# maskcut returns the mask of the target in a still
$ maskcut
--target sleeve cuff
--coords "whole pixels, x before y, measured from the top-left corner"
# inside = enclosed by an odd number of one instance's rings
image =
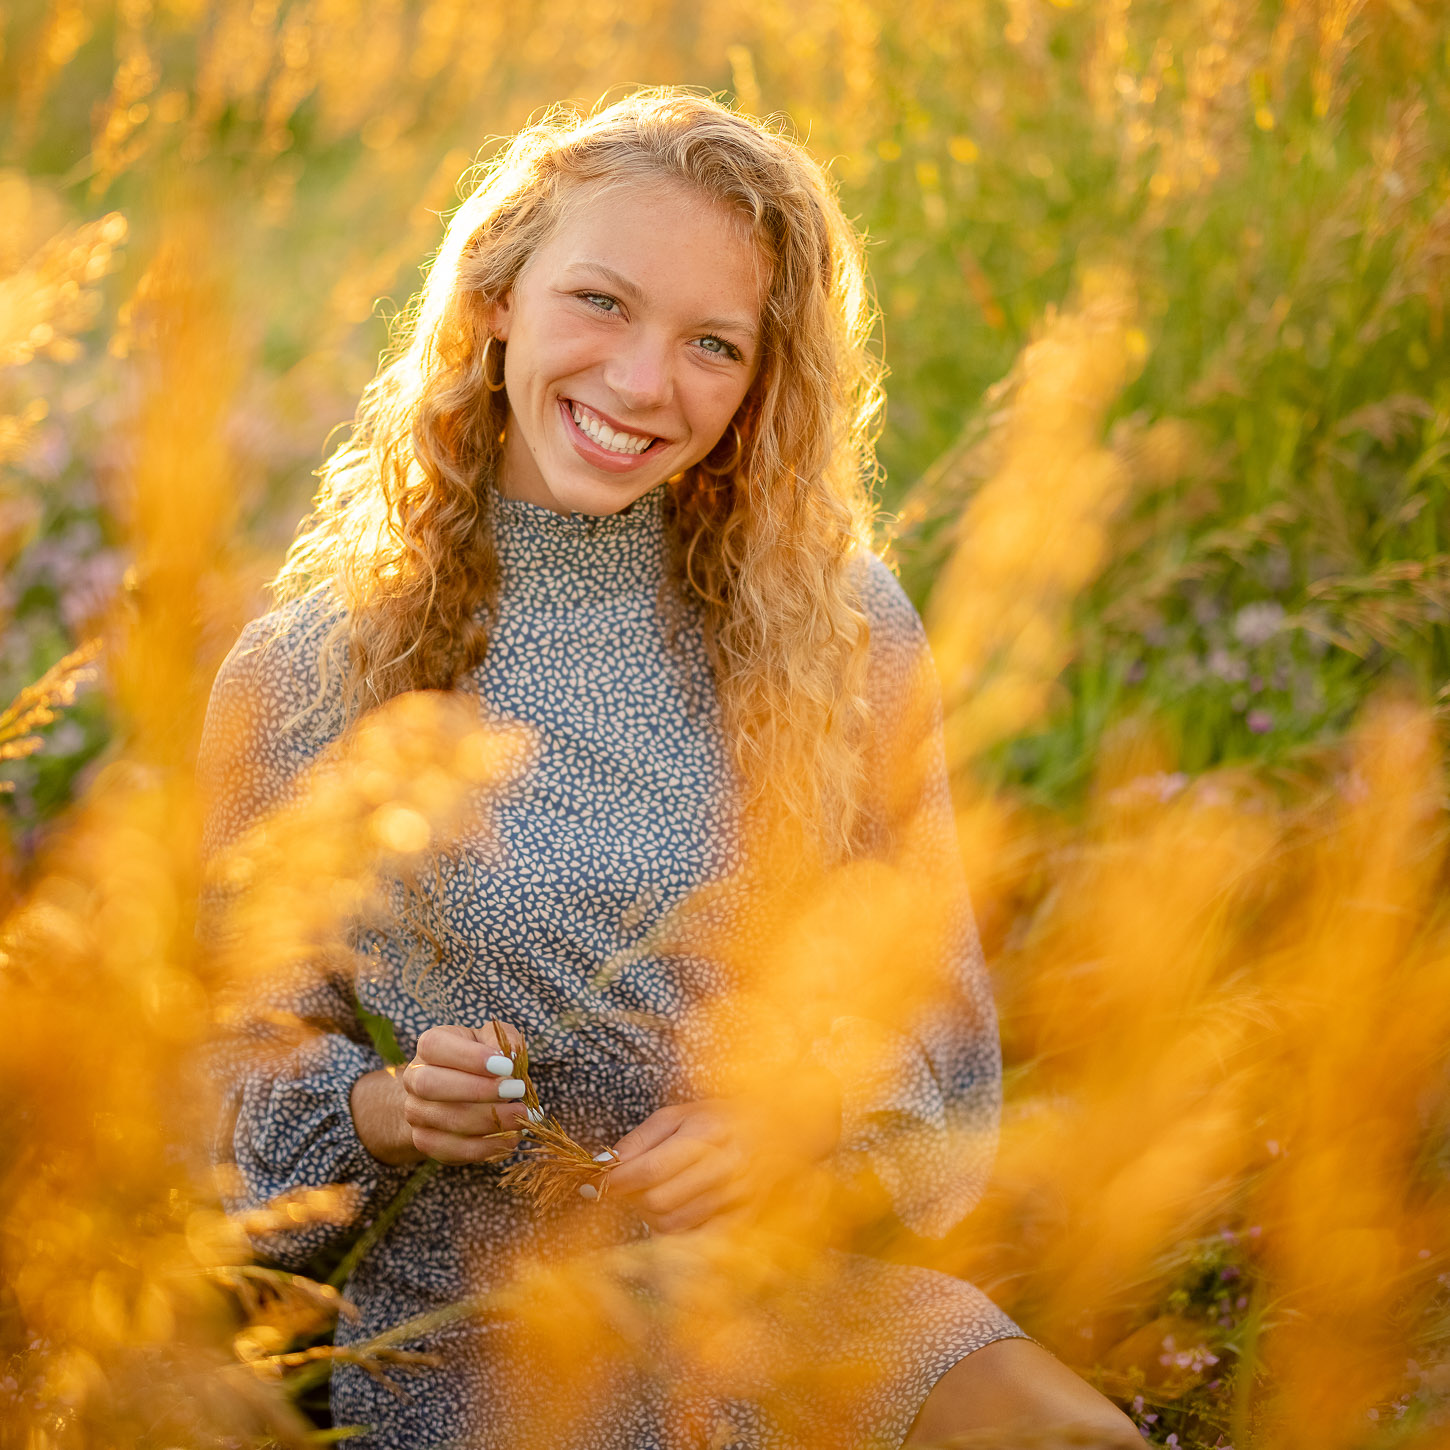
[[[290,1074],[254,1078],[246,1089],[234,1140],[236,1163],[242,1173],[249,1205],[258,1205],[287,1194],[339,1184],[352,1190],[353,1209],[343,1222],[303,1222],[295,1229],[269,1233],[258,1239],[258,1249],[270,1257],[293,1263],[303,1261],[371,1216],[380,1200],[395,1189],[403,1173],[372,1157],[358,1136],[351,1112],[351,1089],[359,1077],[383,1065],[375,1052],[339,1033],[324,1033],[298,1050]]]

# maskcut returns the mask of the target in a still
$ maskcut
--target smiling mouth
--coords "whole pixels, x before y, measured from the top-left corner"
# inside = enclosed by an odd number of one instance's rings
[[[572,399],[563,399],[564,403],[579,430],[600,448],[623,457],[637,456],[649,450],[659,439],[651,435],[635,434],[615,429],[590,409]]]

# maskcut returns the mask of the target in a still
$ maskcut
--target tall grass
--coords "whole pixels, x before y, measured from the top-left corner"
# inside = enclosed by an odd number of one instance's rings
[[[223,944],[197,933],[195,742],[210,680],[305,505],[327,431],[346,418],[475,155],[542,104],[629,81],[696,83],[795,118],[869,231],[891,374],[883,540],[927,618],[941,674],[960,837],[1002,1013],[1009,1093],[998,1166],[986,1201],[944,1240],[877,1226],[874,1252],[963,1273],[1128,1407],[1159,1445],[1377,1447],[1439,1444],[1450,1386],[1445,1061],[1448,1002],[1443,779],[1450,433],[1444,297],[1450,254],[1450,32],[1438,7],[1414,3],[1005,3],[664,5],[100,4],[36,0],[0,17],[0,538],[5,699],[81,644],[103,639],[103,687],[72,701],[56,680],[20,703],[46,744],[7,749],[0,994],[0,1440],[21,1445],[303,1443],[337,1293],[252,1261],[246,1234],[348,1214],[344,1196],[320,1193],[229,1221],[206,1159],[207,1079],[194,1054],[251,974],[336,930],[317,902],[359,909],[456,830],[443,780],[478,781],[493,748],[461,743],[445,715],[409,726],[422,757],[382,782],[365,741],[294,818],[268,823],[230,864],[259,900],[287,901],[285,941],[243,914]],[[660,1315],[642,1329],[615,1262],[522,1268],[505,1308],[531,1325],[539,1375],[568,1371],[581,1325],[652,1348],[638,1367],[740,1382],[762,1347],[737,1285],[764,1296],[823,1272],[785,1210],[764,1238],[653,1247]],[[742,1006],[761,1025],[853,991],[878,1020],[921,1001],[898,947],[935,929],[909,907],[926,882],[876,881],[863,919],[857,881],[820,880],[786,904],[774,982]],[[706,1366],[671,1332],[705,1307],[721,1325]],[[402,1330],[361,1357],[401,1383],[411,1373]],[[778,1368],[797,1390],[822,1387],[807,1358]]]

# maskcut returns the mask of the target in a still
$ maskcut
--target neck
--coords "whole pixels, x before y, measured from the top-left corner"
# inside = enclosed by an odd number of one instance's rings
[[[540,472],[519,437],[519,429],[507,426],[504,435],[504,446],[497,482],[497,490],[502,497],[526,502],[562,515],[569,513],[550,492]]]

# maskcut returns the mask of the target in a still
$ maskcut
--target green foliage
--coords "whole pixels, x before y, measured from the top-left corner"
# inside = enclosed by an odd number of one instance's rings
[[[390,1019],[383,1015],[374,1013],[363,1007],[360,1002],[355,1004],[355,1011],[358,1019],[365,1029],[375,1049],[387,1065],[405,1065],[409,1059],[398,1044],[394,1026]]]
[[[1442,269],[1450,252],[1446,36],[1411,6],[1335,35],[1248,5],[1137,7],[1120,22],[1111,6],[929,5],[797,14],[765,1],[696,23],[666,7],[607,24],[572,15],[566,48],[547,3],[436,35],[417,9],[320,21],[301,10],[238,30],[172,15],[139,29],[101,9],[80,23],[73,56],[42,98],[21,70],[47,41],[40,11],[8,20],[3,62],[22,101],[0,123],[8,156],[77,218],[116,206],[133,219],[133,259],[112,302],[139,283],[164,195],[188,194],[225,217],[238,330],[217,346],[244,354],[251,379],[236,430],[241,517],[270,562],[304,506],[320,451],[372,370],[388,316],[411,294],[467,160],[539,105],[638,76],[691,82],[788,115],[833,162],[847,206],[868,232],[892,385],[881,451],[888,505],[912,496],[990,419],[990,393],[1050,308],[1068,303],[1084,266],[1125,265],[1137,287],[1147,358],[1113,418],[1113,440],[1136,481],[1108,566],[1078,604],[1078,649],[1049,718],[998,753],[1001,775],[1053,800],[1081,787],[1105,728],[1145,712],[1166,726],[1187,771],[1238,758],[1276,758],[1332,738],[1386,679],[1434,696],[1446,678],[1446,469],[1450,449]],[[94,486],[125,372],[95,346],[68,373],[36,380],[54,405],[12,470],[16,487],[50,496],[37,545],[86,564],[106,558],[106,503]],[[36,639],[55,640],[60,601],[20,556],[16,615]],[[925,602],[949,532],[905,534],[897,551],[911,592]],[[123,115],[111,54],[143,55],[151,67]],[[948,520],[972,492],[972,471],[950,470],[933,516]],[[14,688],[58,652],[57,641],[8,661]],[[53,777],[32,802],[46,814],[56,802]]]

